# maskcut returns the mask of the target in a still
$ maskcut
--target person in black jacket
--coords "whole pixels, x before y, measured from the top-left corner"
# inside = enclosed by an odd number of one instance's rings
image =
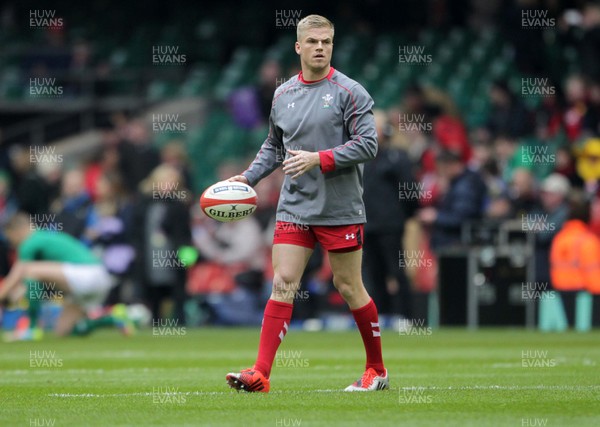
[[[598,53],[600,50],[600,3],[590,1],[585,4],[583,11],[582,27],[584,31],[580,47],[581,69],[583,74],[587,77],[593,80],[600,80],[600,61]]]
[[[10,166],[6,169],[12,172],[13,191],[20,210],[28,213],[32,215],[40,215],[47,214],[50,204],[52,190],[54,190],[40,175],[36,169],[36,163],[31,161],[30,151],[23,147],[19,146],[14,148],[14,152],[10,157]]]
[[[136,258],[134,265],[134,273],[138,288],[138,294],[141,293],[149,303],[154,321],[168,316],[161,316],[161,303],[166,298],[172,298],[174,305],[173,318],[178,320],[177,326],[185,325],[184,305],[186,298],[186,270],[189,266],[179,256],[179,248],[191,244],[190,209],[191,192],[182,186],[182,177],[177,169],[163,164],[152,171],[148,178],[140,183],[140,198],[135,207],[132,224]]]
[[[153,169],[159,165],[161,161],[159,151],[151,143],[147,127],[140,121],[133,120],[125,125],[122,137],[125,137],[117,147],[119,159],[118,167],[126,188],[128,192],[135,193],[142,180],[150,174]]]
[[[522,137],[532,132],[533,128],[530,115],[523,102],[512,93],[506,81],[495,81],[492,85],[489,92],[491,103],[491,111],[486,127],[494,139],[500,135],[508,135],[514,138]]]
[[[437,166],[441,178],[447,182],[448,190],[441,199],[437,208],[430,207],[420,210],[418,214],[419,219],[426,225],[432,225],[431,248],[435,251],[459,244],[461,240],[461,227],[466,222],[480,219],[482,216],[485,198],[487,192],[485,184],[479,173],[469,170],[461,159],[459,154],[451,151],[441,151],[437,157]]]
[[[412,196],[418,193],[417,191],[401,191],[401,189],[415,189],[416,185],[412,172],[412,165],[405,150],[392,148],[389,143],[390,131],[383,115],[375,114],[379,146],[378,155],[374,160],[365,164],[364,171],[364,189],[363,198],[368,217],[365,227],[365,235],[363,248],[364,254],[366,278],[371,287],[370,293],[381,314],[399,314],[406,318],[410,318],[412,305],[411,288],[404,268],[400,268],[399,258],[404,253],[402,242],[406,220],[412,216],[418,204],[416,197],[402,197],[402,195]]]

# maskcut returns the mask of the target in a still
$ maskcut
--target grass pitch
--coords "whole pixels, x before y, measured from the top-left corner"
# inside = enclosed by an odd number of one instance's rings
[[[255,358],[259,329],[187,329],[184,335],[159,336],[146,329],[129,340],[112,331],[103,331],[83,339],[58,339],[48,336],[42,342],[0,343],[0,426],[198,426],[203,425],[286,426],[600,426],[600,332],[553,334],[504,329],[469,332],[461,330],[422,330],[418,335],[402,335],[389,331],[382,332],[386,366],[390,372],[391,390],[377,393],[343,393],[343,388],[359,377],[364,368],[364,354],[358,331],[340,332],[304,332],[292,330],[286,337],[275,362],[269,394],[246,394],[228,390],[224,378],[226,373],[250,366]]]

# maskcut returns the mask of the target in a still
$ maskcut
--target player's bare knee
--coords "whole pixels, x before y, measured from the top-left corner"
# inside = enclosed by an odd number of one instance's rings
[[[343,298],[347,301],[351,300],[356,293],[356,287],[351,284],[349,280],[339,279],[334,277],[333,283],[336,288]]]
[[[273,296],[277,297],[277,299],[285,301],[289,300],[293,300],[294,296],[300,285],[299,281],[295,279],[292,275],[275,274],[273,281],[272,292]]]

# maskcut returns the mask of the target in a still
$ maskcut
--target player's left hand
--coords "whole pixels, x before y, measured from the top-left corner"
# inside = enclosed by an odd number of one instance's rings
[[[300,150],[287,150],[292,156],[283,161],[283,170],[286,175],[293,175],[292,179],[297,178],[315,167],[320,165],[320,157],[318,152],[311,152]]]

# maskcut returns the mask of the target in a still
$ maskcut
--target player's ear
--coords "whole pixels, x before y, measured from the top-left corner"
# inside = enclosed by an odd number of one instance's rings
[[[298,55],[300,54],[300,44],[297,40],[295,43],[295,50]]]

